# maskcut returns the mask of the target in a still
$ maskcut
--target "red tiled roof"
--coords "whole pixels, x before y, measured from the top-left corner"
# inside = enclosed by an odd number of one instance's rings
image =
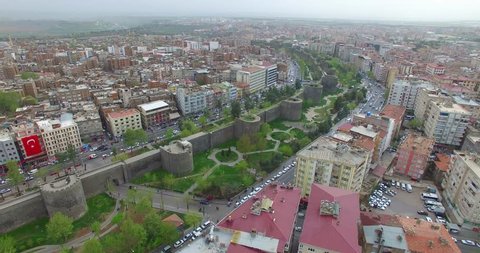
[[[447,155],[442,153],[437,153],[436,156],[438,160],[439,161],[434,161],[435,164],[438,169],[442,171],[447,172],[449,167],[450,160],[450,156]]]
[[[380,178],[383,177],[383,176],[386,171],[386,167],[379,165],[377,165],[372,172],[375,176],[380,177]]]
[[[399,222],[396,216],[371,212],[361,212],[360,215],[361,222],[362,226],[379,225],[384,225],[388,226],[401,227]]]
[[[405,232],[408,247],[411,252],[434,253],[460,253],[461,251],[453,240],[451,236],[442,224],[436,223],[431,223],[426,221],[420,220],[420,222],[413,218],[397,217],[400,223]],[[440,238],[444,239],[444,243],[442,243]]]
[[[272,185],[266,187],[255,195],[261,199],[268,198],[273,201],[272,206],[274,212],[262,212],[258,216],[250,213],[254,200],[250,199],[236,209],[220,222],[218,226],[223,228],[247,232],[249,233],[254,230],[268,237],[275,238],[279,240],[277,251],[283,253],[285,244],[289,242],[293,232],[296,215],[301,198],[300,194],[301,192],[298,188],[288,189]],[[247,251],[245,246],[237,245],[229,247],[229,252],[258,252],[256,251]],[[237,251],[240,247],[242,250]],[[247,217],[242,219],[242,216]]]
[[[303,229],[299,242],[332,251],[345,253],[356,252],[361,252],[361,248],[358,244],[358,230],[357,223],[360,219],[359,204],[359,197],[358,193],[328,186],[313,184],[309,198],[309,202],[306,213]],[[320,215],[320,206],[322,200],[335,201],[339,203],[340,207],[339,215],[337,218],[327,215]]]
[[[365,149],[369,151],[373,151],[375,148],[375,142],[370,138],[362,136],[359,137],[353,141],[353,145],[354,145],[361,148]]]
[[[397,124],[402,121],[404,115],[406,110],[406,108],[402,106],[388,104],[388,105],[385,106],[380,114],[382,116],[386,116],[390,118],[392,118],[396,121],[395,124]]]
[[[343,124],[340,126],[339,126],[337,130],[341,132],[349,133],[351,129],[352,127],[353,129],[353,125],[349,123],[345,123]]]
[[[184,224],[183,220],[177,215],[175,214],[173,214],[163,219],[162,221],[169,223],[173,225],[178,228]]]

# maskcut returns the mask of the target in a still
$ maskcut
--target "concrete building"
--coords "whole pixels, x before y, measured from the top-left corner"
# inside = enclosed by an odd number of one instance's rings
[[[272,65],[264,66],[266,72],[265,74],[266,80],[265,78],[266,88],[275,87],[277,83],[278,77],[277,65],[275,64]]]
[[[414,108],[414,112],[415,118],[422,121],[423,122],[425,122],[426,118],[426,116],[429,112],[431,109],[430,101],[435,102],[442,102],[451,101],[451,99],[448,95],[441,92],[440,90],[436,89],[430,89],[426,88],[420,90],[417,97]]]
[[[242,70],[237,71],[236,79],[237,83],[245,84],[245,92],[251,94],[252,94],[265,89],[267,86],[266,79],[267,81],[266,73],[267,73],[265,68],[258,67],[254,66],[250,67],[240,69]]]
[[[432,84],[427,82],[412,80],[396,80],[393,84],[388,97],[387,104],[403,106],[408,110],[412,110],[414,109],[418,93],[422,88],[433,88]]]
[[[475,121],[479,119],[480,119],[480,103],[477,102],[477,101],[467,98],[466,98],[463,96],[452,96],[453,100],[456,104],[458,104],[468,111],[472,114],[472,120]]]
[[[197,87],[187,87],[189,88],[182,87],[178,88],[176,93],[177,103],[178,106],[183,115],[186,115],[194,113],[201,112],[210,107],[213,106],[213,91],[205,87],[195,86]]]
[[[451,159],[449,171],[446,173],[446,177],[442,184],[444,191],[444,195],[453,209],[463,220],[465,222],[480,224],[480,156],[477,154],[469,154],[458,151],[454,151],[454,155]]]
[[[19,152],[20,158],[24,163],[28,163],[45,160],[47,159],[46,152],[42,137],[40,130],[36,124],[32,122],[23,122],[15,125],[11,125],[10,129],[14,136],[15,142]],[[33,140],[35,142],[34,149],[31,148],[33,143],[29,140]]]
[[[363,252],[380,252],[403,253],[409,253],[407,242],[403,239],[406,237],[404,232],[402,228],[398,227],[381,225],[372,225],[368,226],[363,226],[363,246],[362,248]]]
[[[476,136],[472,134],[468,134],[464,140],[464,142],[461,149],[462,151],[469,152],[479,153],[480,155],[480,136]]]
[[[427,167],[427,164],[435,142],[432,138],[428,138],[415,134],[410,133],[404,141],[400,145],[398,151],[398,158],[397,163],[395,167],[395,171],[416,180],[421,179]]]
[[[85,112],[78,113],[74,115],[74,120],[78,127],[80,134],[81,140],[94,140],[97,138],[103,137],[104,131],[100,117],[99,113],[96,111],[83,111]]]
[[[136,109],[125,109],[118,111],[110,112],[106,114],[106,118],[108,130],[112,136],[118,137],[122,136],[126,129],[142,129],[140,112]]]
[[[31,96],[35,98],[38,96],[38,93],[36,85],[34,81],[32,80],[23,83],[23,91],[26,97],[27,96]]]
[[[41,133],[42,137],[48,156],[51,157],[55,156],[55,154],[65,152],[70,145],[77,149],[81,148],[81,142],[79,130],[77,124],[75,123],[71,114],[62,114],[61,119],[51,120],[44,120],[36,122]]]
[[[59,88],[55,91],[49,93],[49,99],[50,103],[55,105],[59,104],[63,102],[77,102],[90,100],[90,95],[89,88],[85,85],[77,85],[73,86],[69,86],[65,88]]]
[[[238,253],[273,252],[277,253],[290,252],[292,244],[296,216],[301,198],[299,189],[291,187],[279,186],[275,184],[271,184],[264,188],[253,197],[234,210],[218,223],[217,228],[235,233],[232,238],[228,247],[224,252]],[[238,238],[234,239],[236,233]],[[204,252],[213,252],[211,251],[201,251]]]
[[[168,122],[170,119],[170,108],[168,104],[163,101],[159,100],[155,101],[149,103],[138,105],[138,108],[140,112],[142,123],[143,128],[146,129],[151,126],[156,126]]]
[[[15,142],[10,132],[6,131],[2,131],[1,133],[0,131],[0,167],[6,164],[7,161],[12,160],[19,161],[20,157],[16,147]]]
[[[465,131],[470,119],[471,113],[469,112],[459,105],[449,102],[440,103],[438,102],[430,102],[431,106],[431,109],[426,116],[426,120],[424,124],[424,128],[425,134],[429,137],[434,138],[437,143],[456,146],[460,146],[463,141],[465,135]]]
[[[434,64],[427,64],[426,68],[426,72],[431,75],[443,75],[445,72],[446,67],[442,65]]]
[[[368,166],[368,162],[370,158],[370,152],[363,149],[351,147],[346,144],[336,141],[327,137],[320,137],[304,149],[297,153],[297,168],[295,171],[295,185],[301,189],[303,196],[310,194],[312,184],[315,183],[339,188],[359,192]]]
[[[305,214],[305,218],[302,231],[299,240],[298,253],[306,253],[315,252],[322,253],[326,252],[357,253],[363,252],[358,244],[358,224],[360,220],[360,214],[359,197],[358,193],[322,185],[314,184],[311,187],[311,193],[308,199],[308,206]]]
[[[385,151],[386,147],[389,147],[396,133],[396,129],[401,124],[401,119],[403,119],[403,114],[395,112],[395,118],[390,118],[390,113],[387,113],[388,116],[375,115],[371,114],[355,114],[352,118],[352,125],[370,125],[375,126],[376,129],[384,131],[386,134],[384,138],[385,143],[383,148],[379,151],[382,153]],[[389,104],[384,109],[384,112],[388,112],[385,110]],[[400,124],[396,122],[400,120]]]

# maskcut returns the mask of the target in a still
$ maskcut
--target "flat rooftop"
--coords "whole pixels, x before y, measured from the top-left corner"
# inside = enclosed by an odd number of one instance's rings
[[[157,100],[152,102],[138,105],[138,107],[145,111],[146,112],[153,110],[156,110],[162,108],[169,108],[168,104],[161,100]]]
[[[334,140],[330,138],[322,136],[313,142],[308,146],[297,154],[297,156],[320,160],[324,160],[339,163],[347,164],[353,166],[358,166],[365,162],[368,152],[363,149],[352,147],[346,144],[341,143]]]

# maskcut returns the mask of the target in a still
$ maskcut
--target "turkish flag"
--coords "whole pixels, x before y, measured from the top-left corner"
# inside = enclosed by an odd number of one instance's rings
[[[22,138],[22,143],[24,147],[26,154],[27,157],[31,156],[36,155],[42,152],[41,144],[37,135],[34,135],[30,136]]]

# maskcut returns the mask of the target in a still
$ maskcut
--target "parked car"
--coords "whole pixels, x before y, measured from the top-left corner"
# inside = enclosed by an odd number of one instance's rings
[[[420,210],[416,212],[419,214],[422,215],[428,215],[428,213],[424,210]]]
[[[98,156],[95,154],[90,154],[88,157],[88,159],[92,160],[93,159],[97,158]]]
[[[462,244],[463,244],[471,246],[476,246],[475,242],[470,240],[461,240]]]
[[[427,217],[426,215],[425,220],[429,222],[433,222],[433,221],[428,215]]]

